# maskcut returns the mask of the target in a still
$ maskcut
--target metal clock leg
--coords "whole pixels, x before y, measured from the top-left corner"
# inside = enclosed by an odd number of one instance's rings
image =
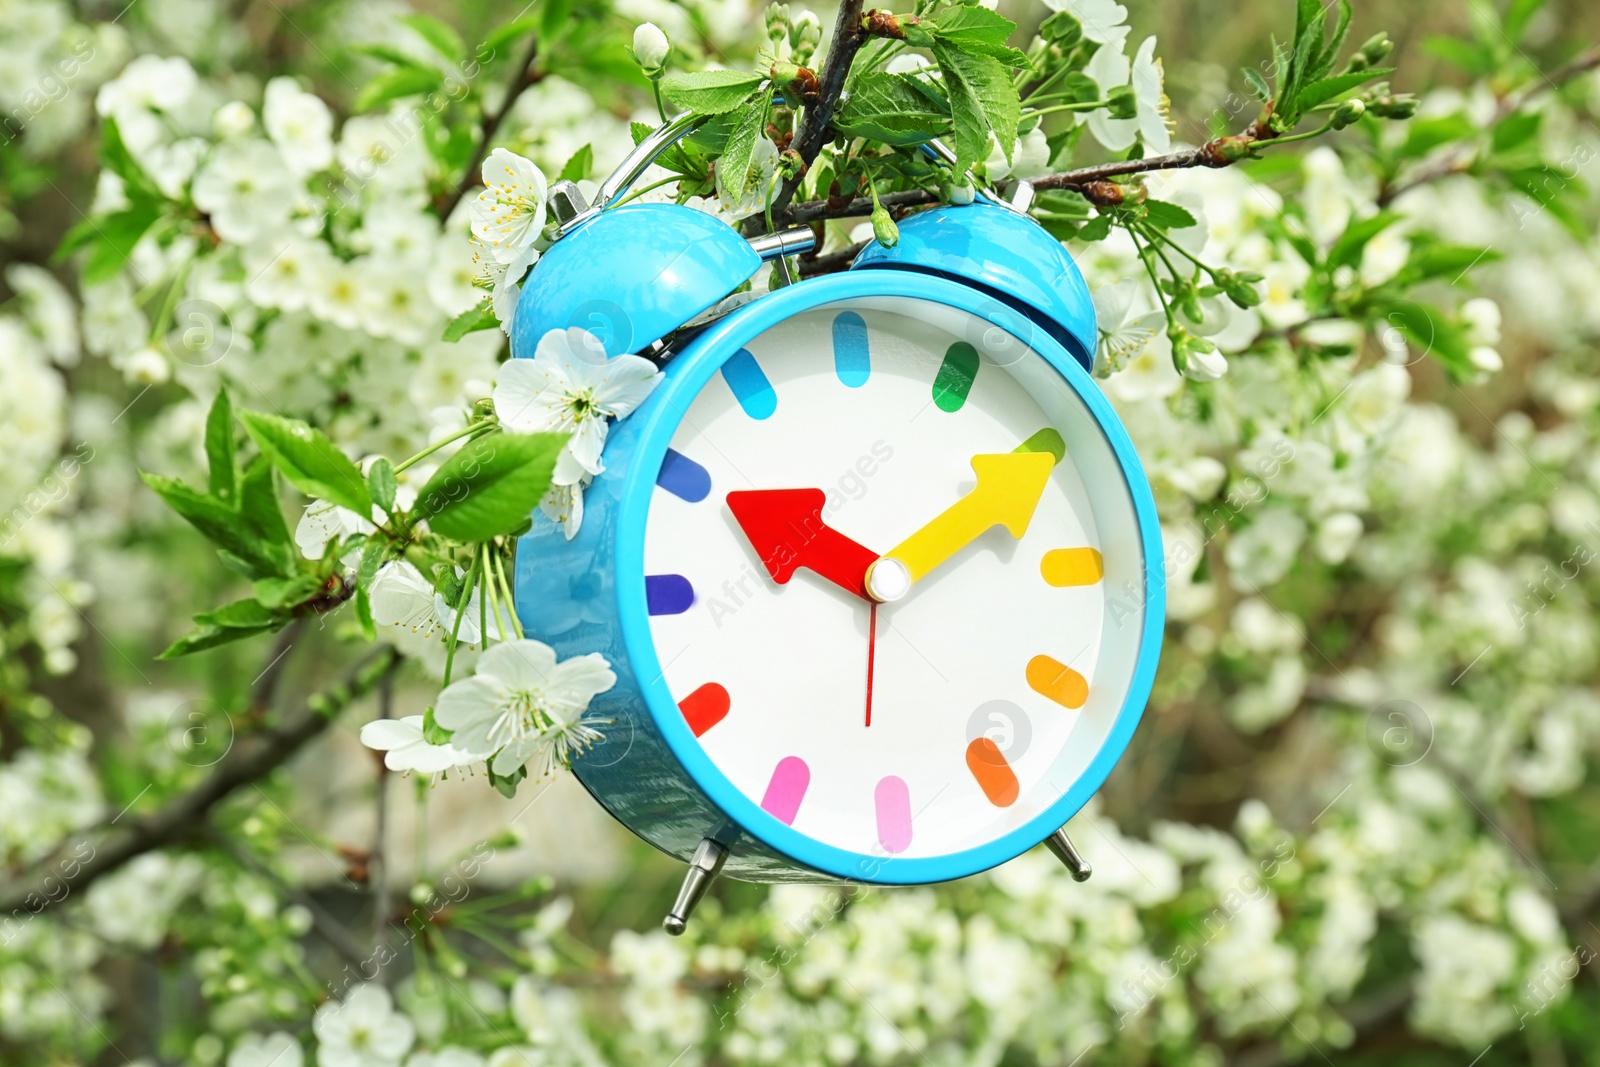
[[[687,920],[723,866],[728,853],[727,848],[708,837],[703,839],[696,849],[672,910],[664,920],[663,927],[669,935],[678,936],[685,932]]]
[[[1086,881],[1091,875],[1092,871],[1091,865],[1085,860],[1072,843],[1062,827],[1045,840],[1045,844],[1066,867],[1074,880],[1080,882]]]

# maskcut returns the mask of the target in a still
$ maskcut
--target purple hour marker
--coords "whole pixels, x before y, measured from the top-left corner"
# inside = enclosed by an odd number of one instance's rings
[[[688,502],[699,502],[709,495],[711,488],[711,478],[705,467],[668,447],[656,480],[658,486]]]
[[[901,853],[909,847],[912,839],[912,815],[910,803],[909,789],[904,780],[896,776],[886,776],[878,782],[874,794],[878,839],[882,847],[891,854]]]
[[[779,761],[770,779],[761,803],[763,809],[787,825],[792,825],[809,784],[810,774],[807,764],[799,757],[789,756]]]
[[[678,574],[645,575],[645,584],[648,614],[653,616],[682,614],[691,607],[695,598],[694,590],[688,579]]]

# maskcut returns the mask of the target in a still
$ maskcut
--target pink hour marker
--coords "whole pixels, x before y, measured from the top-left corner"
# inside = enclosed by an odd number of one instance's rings
[[[912,839],[912,817],[908,785],[898,776],[886,776],[879,781],[875,789],[875,801],[878,837],[880,845],[888,852],[895,855],[906,850]]]
[[[770,779],[761,803],[762,808],[787,825],[792,825],[809,785],[810,775],[808,765],[800,757],[790,756],[779,761]]]

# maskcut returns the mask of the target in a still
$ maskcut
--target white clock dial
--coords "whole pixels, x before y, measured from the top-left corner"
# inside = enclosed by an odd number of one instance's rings
[[[1143,557],[1134,508],[1114,452],[1080,398],[1045,358],[986,320],[930,301],[893,297],[834,304],[785,320],[732,356],[689,406],[673,438],[649,509],[644,556],[651,631],[666,684],[717,770],[769,814],[811,838],[861,855],[931,857],[976,847],[1017,829],[1062,797],[1104,744],[1130,687],[1143,626]],[[874,570],[870,597],[861,586],[866,564],[888,555]]]

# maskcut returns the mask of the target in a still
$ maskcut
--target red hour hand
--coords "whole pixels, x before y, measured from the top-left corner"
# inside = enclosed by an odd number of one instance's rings
[[[786,585],[797,568],[807,568],[862,599],[869,599],[865,586],[866,570],[877,560],[879,555],[826,525],[820,515],[826,499],[823,489],[757,490],[728,492],[726,500],[733,515],[775,582]]]

